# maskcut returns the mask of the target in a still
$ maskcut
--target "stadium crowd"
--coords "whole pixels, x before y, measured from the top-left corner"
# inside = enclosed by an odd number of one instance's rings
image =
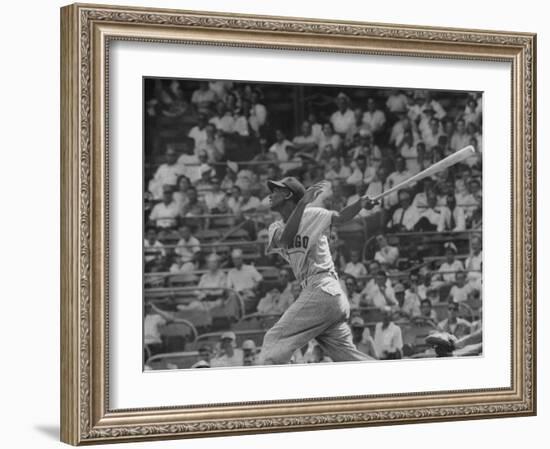
[[[171,351],[162,331],[173,322],[192,326],[194,336],[177,349],[194,353],[193,367],[241,366],[255,364],[261,337],[239,341],[239,329],[244,322],[253,323],[265,334],[266,317],[279,317],[301,292],[283,258],[264,253],[268,225],[278,217],[269,210],[267,180],[295,175],[306,187],[324,178],[332,183],[332,193],[322,198],[322,206],[338,211],[364,194],[373,197],[467,145],[473,145],[478,153],[465,161],[383,199],[373,210],[363,210],[353,223],[331,231],[330,243],[336,268],[351,304],[350,324],[357,348],[376,359],[434,356],[434,350],[424,343],[424,337],[434,329],[460,338],[481,330],[482,270],[482,169],[481,146],[482,103],[480,93],[468,92],[308,86],[153,79],[146,81],[145,130],[144,255],[145,277],[145,359]],[[293,363],[330,362],[313,340],[293,356]],[[216,341],[201,344],[201,334],[216,334]]]

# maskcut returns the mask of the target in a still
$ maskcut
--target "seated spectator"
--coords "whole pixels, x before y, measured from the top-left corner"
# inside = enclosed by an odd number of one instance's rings
[[[453,242],[447,242],[444,244],[445,254],[446,260],[440,265],[438,272],[442,281],[446,283],[454,283],[456,280],[456,272],[464,271],[464,266],[460,260],[456,259],[457,249]]]
[[[467,283],[466,273],[462,271],[456,272],[456,280],[449,293],[449,298],[450,296],[452,302],[456,303],[460,303],[469,300],[472,296],[474,289],[471,284]]]
[[[389,245],[386,238],[383,234],[379,234],[376,238],[376,242],[379,248],[375,255],[374,259],[380,263],[386,266],[390,267],[394,267],[399,257],[399,250],[397,247]]]
[[[468,184],[468,193],[462,196],[457,196],[457,205],[461,207],[464,211],[467,219],[471,218],[474,212],[482,203],[482,196],[481,185],[478,179],[472,178]]]
[[[269,149],[269,152],[275,154],[278,161],[281,162],[285,162],[289,160],[289,156],[287,152],[287,147],[292,146],[292,143],[286,139],[285,135],[282,130],[278,129],[275,132],[275,136],[276,140]]]
[[[481,282],[482,274],[482,265],[483,261],[482,252],[482,240],[479,235],[475,235],[471,237],[470,246],[470,254],[465,262],[465,269],[467,273],[467,278],[469,282],[475,285]]]
[[[249,265],[243,264],[242,250],[238,249],[234,249],[231,254],[231,257],[234,268],[230,269],[227,275],[227,283],[228,287],[233,289],[242,295],[245,302],[246,313],[250,313],[256,310],[256,290],[263,278],[253,265]]]
[[[395,232],[413,231],[414,227],[420,218],[419,210],[411,204],[411,199],[409,191],[403,189],[398,191],[399,207],[394,212],[391,219],[387,224],[387,228]]]
[[[163,189],[163,196],[162,201],[154,206],[149,216],[149,220],[159,228],[167,229],[174,228],[177,224],[177,220],[180,214],[180,210],[177,203],[173,199],[173,193],[172,186],[166,185]]]
[[[332,156],[329,160],[327,170],[325,171],[324,178],[330,181],[336,180],[340,180],[348,178],[351,174],[350,168],[346,166],[341,164],[340,158],[336,156]]]
[[[212,124],[216,127],[216,129],[226,134],[232,134],[234,131],[234,123],[235,121],[232,112],[228,109],[223,101],[218,101],[216,104],[216,112],[214,116],[208,122]]]
[[[413,125],[411,121],[405,113],[399,113],[397,116],[398,120],[394,124],[391,129],[388,143],[393,147],[397,148],[403,139],[407,131],[413,132]],[[414,133],[413,138],[414,140]]]
[[[205,143],[207,139],[206,127],[208,123],[207,118],[207,114],[201,113],[198,118],[197,126],[192,127],[187,136],[194,140],[194,153],[197,154],[200,149],[204,148]]]
[[[411,177],[411,173],[406,170],[406,166],[404,158],[399,155],[395,160],[395,171],[390,174],[386,179],[385,190],[389,190],[390,189]],[[393,192],[395,193],[390,194],[385,197],[385,203],[386,207],[392,207],[398,204],[399,201],[398,196],[398,192]]]
[[[336,99],[337,111],[332,114],[330,118],[334,131],[335,132],[345,137],[353,125],[355,121],[355,117],[353,112],[350,108],[350,102],[349,97],[345,94],[341,92],[337,95]]]
[[[429,177],[422,180],[422,191],[418,193],[414,196],[413,205],[421,210],[428,207],[428,194],[435,194],[435,182],[433,178]]]
[[[258,365],[259,362],[257,357],[258,355],[258,350],[253,340],[249,339],[242,342],[243,360],[243,366],[251,366]]]
[[[345,277],[344,284],[344,291],[345,291],[349,301],[351,309],[357,309],[365,304],[362,303],[362,298],[361,289],[359,288],[357,280],[354,276],[349,275]]]
[[[184,175],[179,175],[177,183],[177,190],[173,192],[173,198],[177,205],[179,210],[181,211],[183,207],[187,204],[188,199],[187,192],[191,184],[190,180]]]
[[[395,89],[391,89],[387,97],[386,102],[386,106],[389,112],[394,116],[398,114],[407,112],[407,106],[409,102],[407,96],[400,90]]]
[[[279,164],[279,166],[283,175],[288,175],[291,173],[300,171],[302,167],[302,160],[298,154],[297,148],[293,144],[286,147],[287,161]]]
[[[194,91],[191,97],[191,102],[196,108],[199,113],[204,114],[209,114],[214,104],[218,99],[215,91],[211,90],[208,82],[201,81],[199,85],[199,89]]]
[[[211,367],[224,367],[243,366],[244,362],[244,354],[242,350],[236,347],[236,336],[234,332],[229,331],[222,334],[220,340],[220,353],[218,356],[211,360]]]
[[[176,254],[174,259],[175,259],[170,267],[169,272],[173,274],[178,274],[191,273],[194,271],[195,267],[194,263],[190,261],[185,261],[181,255]]]
[[[464,122],[468,125],[469,124],[479,125],[481,122],[481,110],[475,98],[469,98],[466,105],[464,109],[463,118]]]
[[[397,301],[396,312],[398,316],[409,319],[414,316],[420,316],[420,301],[419,296],[413,293],[406,291],[404,286],[400,282],[394,286],[394,294]]]
[[[265,125],[267,121],[268,112],[265,106],[261,103],[262,95],[260,89],[253,89],[250,96],[250,100],[251,106],[250,105],[251,112],[251,116],[257,125],[259,129]]]
[[[227,285],[227,281],[226,274],[219,268],[220,262],[219,256],[215,253],[211,253],[206,259],[206,266],[208,271],[201,276],[198,287],[202,289],[210,289],[208,290],[203,290],[199,293],[206,295],[220,296],[223,294],[223,290]]]
[[[156,171],[154,176],[150,181],[148,185],[148,190],[153,196],[153,198],[157,200],[162,199],[164,191],[164,186],[176,186],[179,176],[184,174],[184,167],[177,163],[178,159],[177,154],[171,147],[166,152],[166,162],[160,165]]]
[[[381,269],[375,276],[375,285],[370,288],[366,295],[366,302],[370,305],[382,309],[387,306],[393,306],[397,305],[397,301],[395,297],[393,287],[387,285],[388,278],[386,272]]]
[[[418,159],[418,154],[417,147],[413,140],[413,136],[411,131],[407,130],[404,134],[403,138],[398,147],[400,156],[405,160],[405,168],[408,173],[412,176],[420,171],[420,167]]]
[[[157,354],[164,352],[164,344],[160,332],[161,327],[173,321],[172,316],[168,313],[161,310],[151,303],[146,303],[144,313],[144,340],[145,360]]]
[[[324,154],[328,154],[330,157],[334,154],[338,154],[342,145],[342,139],[340,135],[335,133],[332,123],[328,122],[323,124],[322,133],[318,140],[318,159],[322,159]]]
[[[194,183],[194,187],[196,188],[199,198],[203,198],[206,192],[211,191],[212,187],[210,179],[213,173],[213,168],[207,165],[200,166],[200,171],[201,177],[198,181]]]
[[[466,335],[470,334],[471,330],[471,325],[468,321],[463,319],[459,317],[459,303],[449,302],[448,309],[448,318],[438,323],[438,330],[444,332],[451,334],[460,339]]]
[[[357,249],[352,249],[350,252],[350,261],[345,265],[344,273],[352,276],[355,278],[361,278],[367,276],[367,271],[364,265],[361,261],[361,251]]]
[[[288,270],[282,267],[279,272],[278,286],[273,288],[269,291],[266,294],[259,302],[257,308],[258,313],[263,314],[267,314],[282,315],[294,300],[292,293],[292,285],[290,281],[290,274]]]
[[[369,329],[365,325],[364,320],[358,316],[354,316],[350,322],[350,326],[352,334],[352,339],[354,344],[359,351],[373,359],[377,359],[378,357],[375,344],[373,338],[371,337]]]
[[[210,179],[210,183],[211,189],[204,194],[204,201],[210,213],[213,214],[222,213],[224,206],[224,202],[226,197],[226,193],[221,190],[221,186],[220,181],[218,177],[215,176]]]
[[[459,119],[456,123],[456,129],[451,138],[450,139],[450,146],[453,151],[457,151],[463,148],[469,144],[470,139],[470,135],[466,131],[466,125],[464,119]]]
[[[362,120],[366,127],[373,135],[382,131],[386,122],[386,118],[384,112],[377,107],[374,98],[370,97],[367,100],[367,110],[364,112]]]
[[[211,363],[211,359],[213,355],[213,351],[211,345],[204,344],[199,347],[198,352],[198,360],[195,364],[190,367],[193,368],[209,368]]]
[[[437,197],[434,191],[430,191],[426,193],[427,195],[427,205],[421,212],[418,220],[414,227],[415,231],[433,232],[443,228],[443,214],[440,207],[437,206]]]
[[[189,223],[203,228],[207,227],[208,220],[193,220],[192,217],[194,217],[208,214],[208,209],[205,203],[198,199],[197,191],[195,187],[190,187],[188,190],[188,201],[186,205],[182,208],[181,215]]]
[[[358,185],[367,184],[371,182],[374,178],[376,173],[375,167],[371,166],[367,166],[367,161],[365,156],[359,155],[355,160],[355,166],[351,175],[346,179],[346,183],[358,186]]]
[[[292,142],[292,146],[296,148],[297,151],[311,155],[316,155],[318,147],[318,140],[312,133],[311,124],[307,120],[302,123],[301,134],[295,136]]]
[[[443,135],[440,122],[436,117],[432,117],[429,122],[429,127],[423,130],[421,137],[427,148],[432,148],[439,144],[439,138]]]
[[[205,133],[205,138],[198,143],[195,148],[197,154],[202,150],[206,151],[207,155],[207,163],[214,163],[222,160],[225,155],[225,145],[224,140],[220,133],[217,132],[216,128],[213,124],[209,123],[204,127]]]
[[[237,173],[228,167],[228,168],[224,177],[221,182],[221,189],[227,193],[229,191],[233,188],[237,179]]]
[[[439,102],[433,98],[431,90],[426,90],[424,96],[424,101],[423,108],[429,107],[434,110],[434,117],[440,120],[444,119],[447,114],[445,110]]]
[[[449,231],[457,232],[466,230],[465,214],[463,209],[456,204],[455,194],[449,193],[446,200],[447,205],[439,207],[441,214],[441,219],[437,229],[438,232]]]
[[[422,299],[420,305],[420,317],[431,320],[432,321],[435,326],[438,322],[437,318],[437,314],[435,310],[433,308],[433,304],[431,300],[429,299]]]
[[[179,228],[180,241],[178,241],[177,246],[174,251],[177,255],[181,257],[181,262],[185,263],[189,262],[193,264],[195,263],[197,256],[200,251],[200,243],[198,239],[194,237],[191,233],[190,227],[188,225],[184,225]]]
[[[403,349],[402,333],[400,327],[393,322],[393,315],[391,307],[387,306],[383,308],[383,321],[376,324],[374,340],[377,354],[378,354],[380,359],[385,360],[402,358],[402,347]]]
[[[253,212],[257,210],[261,207],[261,200],[257,197],[252,195],[252,192],[248,189],[242,191],[242,193],[239,199],[239,209],[241,213],[246,212]]]
[[[151,264],[151,262],[166,256],[166,251],[164,245],[158,240],[157,235],[157,229],[153,226],[146,226],[146,233],[144,241],[144,258],[147,272],[147,266]]]

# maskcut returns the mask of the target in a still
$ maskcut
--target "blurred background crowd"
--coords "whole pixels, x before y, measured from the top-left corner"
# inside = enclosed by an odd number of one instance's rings
[[[363,194],[376,195],[469,144],[475,147],[478,154],[411,187],[388,196],[372,210],[363,210],[352,222],[331,230],[330,243],[335,264],[351,305],[350,323],[357,348],[376,359],[431,357],[437,355],[424,339],[433,331],[442,331],[459,339],[482,330],[482,96],[477,92],[337,87],[331,86],[161,79],[144,80],[144,358],[146,369],[198,368],[255,365],[264,334],[301,292],[283,258],[265,253],[268,226],[279,217],[269,210],[267,180],[295,175],[306,187],[325,178],[332,183],[332,192],[321,200],[324,208],[340,210]],[[293,363],[331,362],[314,341],[296,352]],[[480,348],[470,351],[446,355],[476,355]]]

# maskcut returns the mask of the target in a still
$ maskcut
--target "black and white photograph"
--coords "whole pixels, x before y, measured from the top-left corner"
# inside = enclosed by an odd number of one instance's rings
[[[482,196],[483,92],[421,89],[412,87],[386,87],[275,83],[253,81],[143,77],[143,364],[145,371],[187,369],[483,356]]]

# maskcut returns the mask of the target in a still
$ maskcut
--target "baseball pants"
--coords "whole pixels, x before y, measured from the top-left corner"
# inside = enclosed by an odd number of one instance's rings
[[[326,355],[336,362],[370,360],[371,358],[356,349],[353,343],[350,329],[347,323],[350,309],[349,302],[337,279],[325,275],[307,285],[296,300],[286,311],[279,320],[265,335],[260,356],[260,364],[287,364],[296,350],[304,346],[312,339],[316,339]]]

